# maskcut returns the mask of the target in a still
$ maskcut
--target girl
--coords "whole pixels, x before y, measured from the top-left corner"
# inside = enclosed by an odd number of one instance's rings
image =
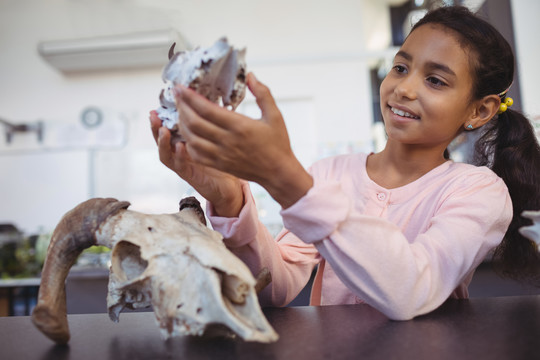
[[[514,61],[510,46],[493,27],[461,7],[446,7],[431,12],[417,23],[395,57],[393,68],[380,86],[381,108],[388,138],[386,146],[380,153],[345,155],[318,161],[306,172],[293,154],[282,117],[267,87],[250,74],[247,81],[262,113],[262,120],[256,121],[219,107],[187,88],[178,88],[177,104],[182,121],[180,131],[187,142],[171,144],[169,131],[161,126],[155,112],[151,113],[152,130],[157,141],[161,161],[189,183],[208,201],[207,213],[214,228],[224,235],[226,245],[256,273],[265,266],[272,270],[273,282],[260,294],[261,305],[283,306],[292,300],[306,284],[314,267],[318,265],[311,296],[311,305],[367,303],[393,319],[409,319],[434,310],[449,297],[466,298],[468,285],[476,268],[492,249],[503,265],[503,271],[530,275],[539,262],[536,247],[516,231],[525,223],[519,216],[522,211],[540,209],[539,184],[540,150],[530,123],[517,112],[500,107],[512,82]],[[258,182],[281,206],[285,228],[275,241],[258,220],[254,202],[246,180]],[[485,131],[478,145],[479,167],[447,160],[446,148],[459,133],[478,129]]]

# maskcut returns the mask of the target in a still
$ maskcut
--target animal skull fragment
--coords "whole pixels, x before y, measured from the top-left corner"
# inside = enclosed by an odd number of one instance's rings
[[[174,92],[174,86],[180,84],[195,90],[213,102],[235,110],[245,96],[246,80],[246,68],[245,57],[246,49],[238,50],[230,46],[226,38],[221,38],[208,48],[197,48],[191,51],[174,53],[174,43],[169,52],[169,62],[163,70],[162,78],[165,83],[159,97],[161,106],[157,110],[158,116],[166,127],[174,131],[178,129],[178,117]]]
[[[533,224],[528,226],[524,226],[519,229],[519,232],[525,237],[529,239],[534,242],[540,251],[540,210],[535,211],[526,211],[522,212],[522,216],[531,220]]]
[[[68,342],[70,337],[67,319],[64,281],[71,267],[84,249],[93,245],[103,245],[112,249],[107,306],[111,320],[117,322],[121,311],[126,307],[133,309],[152,305],[158,325],[165,338],[181,335],[200,335],[213,328],[227,328],[247,341],[270,342],[276,341],[278,336],[263,315],[256,294],[271,281],[269,273],[266,269],[255,279],[245,264],[225,247],[221,235],[207,227],[203,212],[198,201],[193,196],[180,201],[180,212],[172,214],[150,215],[128,210],[129,203],[109,198],[95,198],[82,203],[64,215],[53,233],[43,270],[37,305],[32,313],[32,320],[39,330],[54,341],[63,344]]]

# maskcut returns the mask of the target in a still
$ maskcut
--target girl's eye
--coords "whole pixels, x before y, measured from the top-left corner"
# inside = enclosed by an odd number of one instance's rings
[[[404,73],[406,72],[406,68],[404,66],[400,65],[396,65],[392,68],[397,72],[400,73]]]
[[[435,86],[439,87],[446,86],[447,84],[441,80],[435,77],[428,77],[427,80],[429,83]]]

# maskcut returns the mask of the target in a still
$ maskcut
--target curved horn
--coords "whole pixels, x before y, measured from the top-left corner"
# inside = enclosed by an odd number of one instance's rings
[[[65,281],[70,269],[84,249],[96,244],[95,233],[106,219],[120,210],[125,209],[131,204],[110,198],[97,198],[85,201],[64,215],[55,229],[53,233],[42,272],[37,304],[32,314],[32,321],[37,328],[56,343],[63,344],[67,343],[70,337],[67,319],[65,288]]]
[[[207,225],[205,215],[200,203],[194,196],[190,196],[182,199],[179,204],[179,211],[183,211],[185,209],[190,209],[194,211],[200,221],[205,225]]]
[[[168,55],[168,59],[170,60],[174,55],[174,50],[176,43],[173,43],[169,50]]]

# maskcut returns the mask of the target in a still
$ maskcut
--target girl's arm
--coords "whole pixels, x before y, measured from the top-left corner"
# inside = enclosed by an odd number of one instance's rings
[[[264,267],[268,268],[272,275],[272,281],[269,286],[262,291],[259,296],[262,305],[284,306],[294,299],[307,283],[314,268],[321,258],[314,246],[300,241],[295,235],[284,229],[275,240],[264,225],[259,221],[255,203],[247,182],[243,182],[242,186],[245,200],[245,204],[237,218],[229,218],[216,216],[212,204],[207,204],[207,215],[214,229],[223,234],[225,243],[232,252],[244,261],[255,275]]]

